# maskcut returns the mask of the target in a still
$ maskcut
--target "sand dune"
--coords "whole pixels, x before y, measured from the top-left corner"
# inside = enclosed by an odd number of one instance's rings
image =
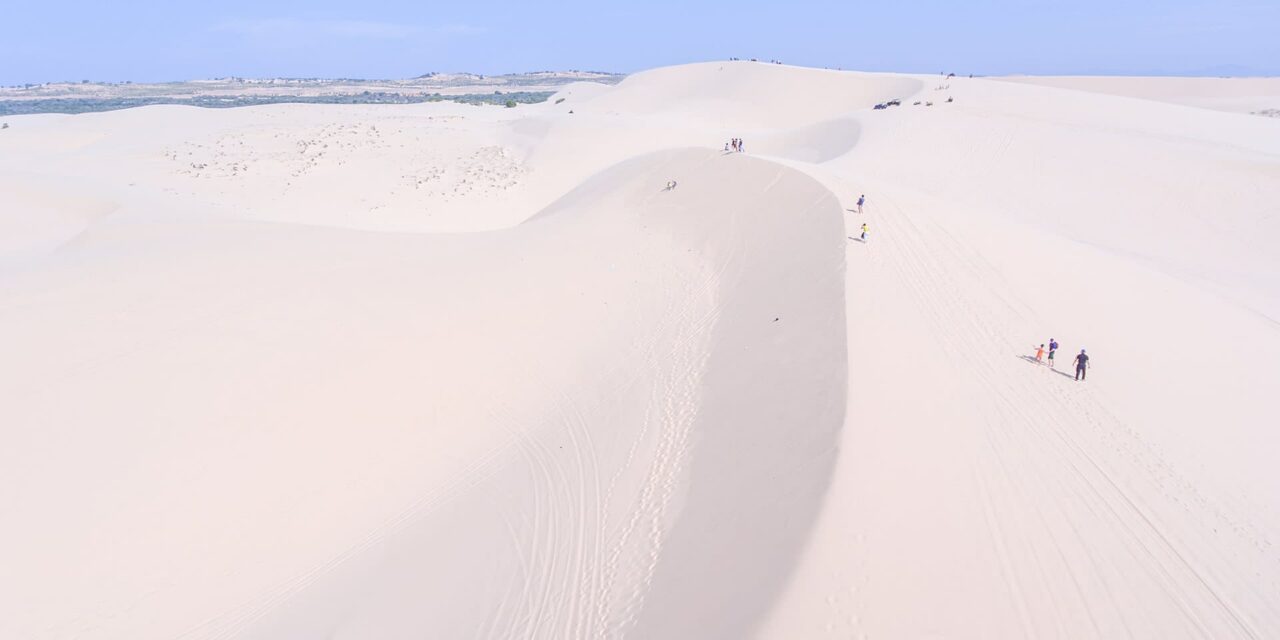
[[[792,129],[845,115],[852,111],[919,91],[923,84],[919,79],[895,75],[855,73],[766,65],[727,63],[707,63],[657,69],[633,75],[613,90],[601,94],[586,107],[584,113],[604,112],[630,116],[660,115],[696,125]]]
[[[1137,78],[1125,93],[979,79],[848,73],[739,62],[668,67],[635,75],[615,87],[575,83],[541,106],[276,106],[213,111],[161,106],[101,114],[16,117],[0,135],[0,327],[9,337],[0,369],[1,638],[965,638],[1020,637],[1264,638],[1280,635],[1280,484],[1272,467],[1280,446],[1269,412],[1280,366],[1280,257],[1264,243],[1280,231],[1280,121],[1146,100],[1168,89]],[[1063,343],[1056,372],[1026,359],[1050,335]],[[1069,358],[1085,346],[1094,359],[1087,383],[1071,380]],[[745,138],[748,154],[723,153],[728,138]]]
[[[1083,91],[1151,100],[1230,112],[1280,117],[1280,78],[1146,77],[1051,76],[1047,77],[1015,76],[1003,80]]]

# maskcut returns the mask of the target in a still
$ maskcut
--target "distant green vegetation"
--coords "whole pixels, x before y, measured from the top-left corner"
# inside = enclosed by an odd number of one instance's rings
[[[501,105],[512,107],[516,105],[545,102],[554,92],[548,91],[525,91],[478,94],[443,95],[439,93],[402,93],[366,91],[358,94],[307,96],[251,95],[231,96],[151,97],[105,97],[45,98],[0,100],[0,116],[51,113],[73,114],[116,110],[158,104],[170,104],[212,108],[226,108],[285,103],[324,104],[411,104],[448,101],[476,105]]]

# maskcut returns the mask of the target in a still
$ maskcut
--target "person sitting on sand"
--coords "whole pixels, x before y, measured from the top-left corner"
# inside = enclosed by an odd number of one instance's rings
[[[669,180],[666,185],[666,191],[670,191],[675,189],[677,185],[677,182],[673,180]]]

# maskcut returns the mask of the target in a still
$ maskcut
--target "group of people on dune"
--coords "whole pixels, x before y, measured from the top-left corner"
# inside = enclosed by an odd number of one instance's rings
[[[1074,358],[1075,370],[1075,380],[1080,381],[1085,379],[1089,363],[1089,357],[1085,349],[1082,348],[1079,354]],[[1051,368],[1055,368],[1055,356],[1056,352],[1059,348],[1059,344],[1055,339],[1051,338],[1048,344],[1047,355],[1047,363]],[[1035,361],[1038,364],[1043,364],[1046,351],[1046,344],[1041,344],[1036,348]]]
[[[1082,381],[1086,379],[1090,358],[1083,347],[1073,360],[1075,367],[1075,381]],[[1048,343],[1047,350],[1047,365],[1055,369],[1055,357],[1060,345],[1055,339],[1051,338]],[[1046,344],[1041,344],[1036,348],[1034,360],[1038,364],[1045,364]],[[865,194],[861,194],[856,202],[856,209],[848,209],[862,215],[866,201]],[[861,234],[859,240],[866,243],[869,231],[869,225],[864,221],[860,226]]]
[[[860,216],[863,212],[863,208],[865,204],[865,194],[861,194],[856,203],[856,211]],[[869,232],[869,225],[865,222],[861,224],[861,231],[860,240],[865,243],[867,240],[867,236]],[[854,211],[852,208],[850,211]]]
[[[738,138],[734,138],[725,144],[724,152],[740,152],[744,151],[743,140]]]

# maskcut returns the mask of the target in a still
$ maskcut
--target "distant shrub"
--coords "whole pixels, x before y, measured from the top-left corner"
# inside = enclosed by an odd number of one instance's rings
[[[155,104],[177,104],[210,108],[222,108],[283,103],[326,104],[404,104],[448,101],[479,106],[490,105],[511,108],[524,104],[540,103],[549,99],[553,92],[505,92],[498,96],[491,93],[447,95],[439,93],[414,93],[371,92],[310,96],[285,95],[185,96],[131,96],[109,97],[11,99],[0,101],[0,117],[37,113],[80,113],[115,110]]]

